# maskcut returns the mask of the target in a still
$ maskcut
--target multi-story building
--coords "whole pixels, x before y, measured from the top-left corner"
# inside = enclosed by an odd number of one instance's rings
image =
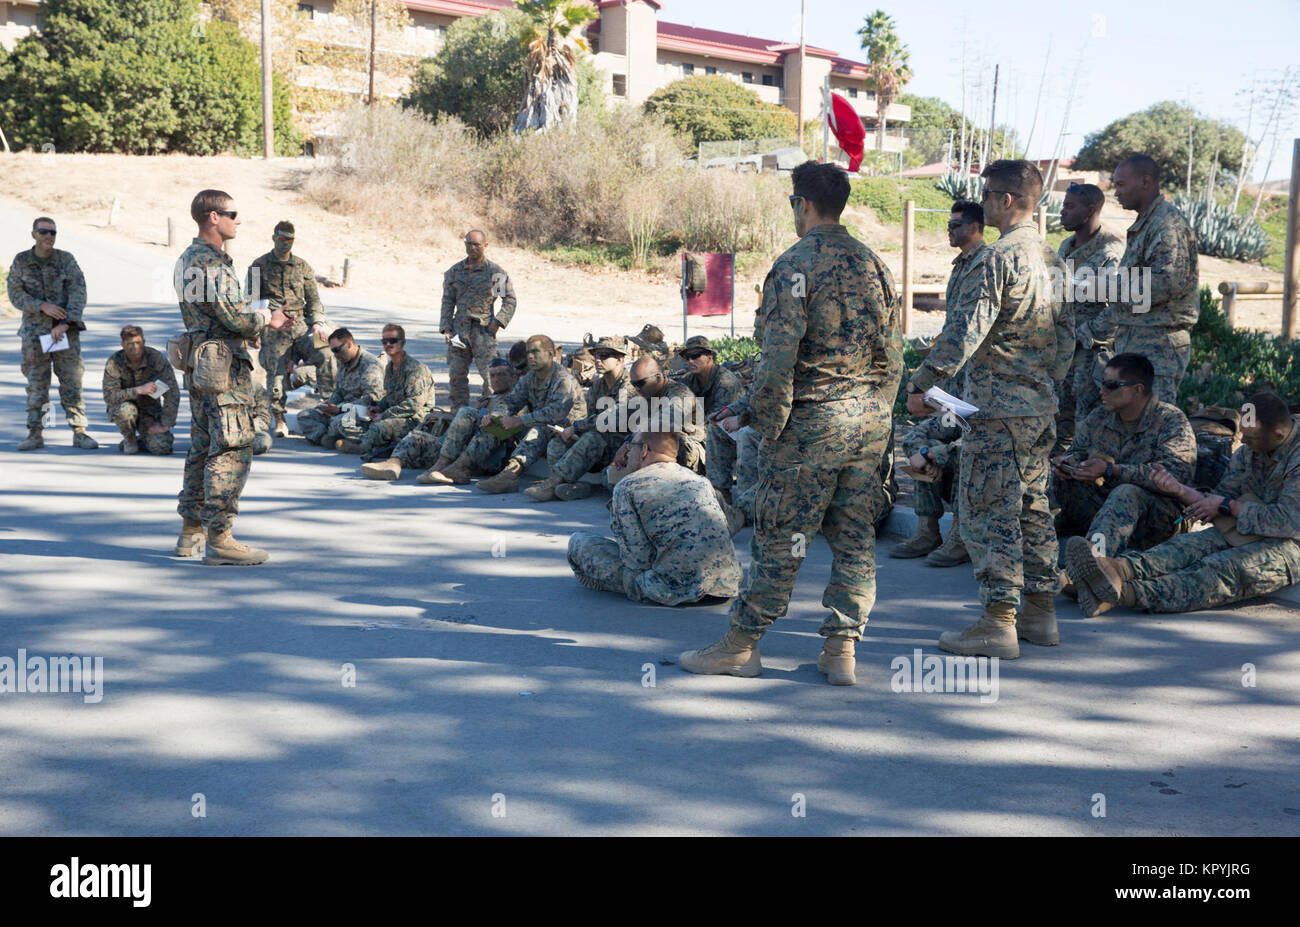
[[[11,50],[17,41],[36,29],[39,9],[39,0],[0,0],[0,46]]]

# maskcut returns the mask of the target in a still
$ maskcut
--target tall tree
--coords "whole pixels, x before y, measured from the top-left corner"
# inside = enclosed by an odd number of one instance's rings
[[[868,59],[866,85],[875,95],[877,107],[877,150],[883,149],[887,110],[913,76],[910,67],[910,49],[902,43],[896,31],[894,20],[882,10],[877,10],[865,18],[864,25],[858,31],[862,48],[866,51]]]
[[[532,129],[545,130],[549,127],[576,119],[578,104],[578,56],[589,49],[579,30],[598,15],[596,8],[581,0],[520,0],[517,6],[529,18],[531,29],[526,66],[527,84],[523,103],[514,125],[515,134]]]

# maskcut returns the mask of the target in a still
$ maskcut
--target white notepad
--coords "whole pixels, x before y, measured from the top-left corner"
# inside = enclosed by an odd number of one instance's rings
[[[154,398],[161,398],[170,388],[166,383],[160,380],[153,381],[155,388]]]
[[[70,345],[66,333],[56,341],[51,334],[44,334],[40,336],[40,342],[44,352],[47,353],[68,349]]]
[[[932,406],[938,407],[964,418],[968,418],[979,412],[978,408],[936,387],[929,388],[924,395],[925,401]]]

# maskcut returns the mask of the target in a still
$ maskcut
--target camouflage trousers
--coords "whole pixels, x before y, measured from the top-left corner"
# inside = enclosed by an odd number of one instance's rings
[[[545,425],[535,425],[527,428],[519,442],[510,455],[510,459],[519,461],[525,471],[545,455],[550,441],[558,434],[553,426]]]
[[[1175,537],[1144,552],[1129,552],[1123,556],[1132,564],[1135,576],[1133,584],[1137,606],[1153,612],[1184,612],[1213,607],[1275,592],[1300,580],[1300,544],[1293,539],[1269,538],[1232,548],[1218,530],[1212,527],[1204,530]]]
[[[447,360],[449,371],[449,404],[453,411],[469,403],[470,395],[468,376],[471,360],[476,366],[482,380],[482,395],[487,398],[490,388],[488,370],[489,364],[498,354],[496,338],[488,333],[487,327],[475,320],[463,318],[453,321],[454,331],[468,347],[462,348],[451,345],[447,346]]]
[[[308,364],[315,367],[316,390],[326,397],[333,392],[337,369],[332,353],[327,349],[319,349],[315,347],[313,332],[308,328],[304,333],[300,325],[293,330],[281,332],[267,329],[262,336],[262,344],[259,360],[266,373],[269,405],[274,413],[281,416],[285,415],[285,397],[289,389],[290,363]]]
[[[914,511],[917,516],[928,517],[939,517],[943,516],[945,501],[951,509],[955,503],[958,480],[958,458],[954,457],[945,462],[941,479],[935,482],[914,481]]]
[[[626,436],[618,433],[604,433],[593,430],[577,436],[571,442],[566,442],[557,435],[548,442],[546,450],[547,460],[552,473],[563,477],[566,482],[576,482],[589,472],[609,464]]]
[[[734,506],[742,511],[751,524],[754,520],[754,501],[759,479],[758,458],[762,437],[752,428],[746,425],[734,433],[736,450],[735,477],[735,486],[732,495]]]
[[[270,433],[272,423],[270,396],[268,390],[266,368],[262,366],[258,354],[250,351],[251,370],[250,377],[253,390],[253,413],[255,432]]]
[[[1179,385],[1184,377],[1191,357],[1190,334],[1187,330],[1127,325],[1119,325],[1116,329],[1113,354],[1135,353],[1145,356],[1152,363],[1155,372],[1152,393],[1157,400],[1176,404]]]
[[[239,510],[239,500],[249,473],[255,429],[253,418],[253,388],[249,371],[238,358],[232,364],[230,392],[216,394],[190,391],[191,423],[191,445],[185,461],[182,486],[177,510],[183,518],[201,521],[209,530],[228,531]]]
[[[58,377],[60,402],[69,426],[75,429],[86,427],[87,423],[82,387],[84,368],[80,350],[79,331],[71,329],[66,333],[69,347],[64,350],[46,353],[42,350],[39,331],[21,331],[20,336],[22,356],[21,370],[26,379],[26,421],[28,429],[43,427],[44,414],[49,405],[49,393],[53,375]]]
[[[420,420],[413,417],[387,417],[371,422],[359,422],[350,416],[345,416],[337,424],[331,421],[331,426],[336,428],[343,439],[359,443],[361,456],[368,457],[377,449],[396,444],[409,433],[418,427]]]
[[[310,443],[331,448],[335,440],[343,437],[343,423],[349,414],[345,412],[330,416],[317,408],[300,411],[297,416],[297,428]]]
[[[1057,435],[1052,457],[1062,453],[1073,443],[1076,429],[1076,422],[1084,420],[1088,414],[1100,405],[1100,389],[1099,382],[1105,363],[1113,354],[1108,346],[1085,348],[1076,345],[1075,354],[1069,371],[1057,390],[1058,410],[1056,417]]]
[[[1122,484],[1108,490],[1095,484],[1072,479],[1060,479],[1053,476],[1055,496],[1062,509],[1056,519],[1056,532],[1061,537],[1084,536],[1100,555],[1114,557],[1126,550],[1145,550],[1170,538],[1178,531],[1174,523],[1178,518],[1182,508],[1175,498],[1152,492],[1133,484]]]
[[[718,489],[728,490],[732,488],[737,458],[737,441],[726,433],[716,423],[711,423],[707,426],[706,439],[706,477],[713,486]]]
[[[973,418],[962,443],[957,496],[961,538],[972,559],[983,605],[1001,603],[1020,604],[1021,593],[1058,592],[1057,539],[1048,502],[1048,454],[1054,443],[1055,429],[1052,415],[998,419]]]
[[[108,417],[118,428],[124,439],[138,438],[146,453],[163,456],[170,455],[173,451],[173,436],[170,430],[155,434],[149,434],[149,427],[161,421],[162,405],[155,400],[146,400],[142,398],[134,401],[127,401],[107,409]]]
[[[730,607],[730,623],[736,628],[760,634],[785,613],[807,547],[821,530],[833,554],[830,580],[821,601],[830,612],[819,627],[822,635],[859,639],[875,600],[875,519],[885,503],[879,468],[891,431],[891,409],[881,397],[796,406],[789,423],[776,441],[763,440],[759,456],[759,480],[755,497],[752,557],[739,598]]]
[[[613,539],[583,532],[577,532],[570,536],[567,554],[569,563],[575,574],[602,590],[624,595],[634,601],[647,601],[646,597],[638,583],[639,574],[623,565],[618,544]]]

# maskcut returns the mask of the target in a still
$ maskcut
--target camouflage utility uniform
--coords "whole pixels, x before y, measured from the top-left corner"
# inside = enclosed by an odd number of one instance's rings
[[[392,445],[418,426],[436,403],[435,385],[433,377],[427,366],[408,353],[399,366],[390,361],[383,370],[383,397],[376,405],[383,415],[379,420],[367,423],[345,418],[335,426],[344,439],[360,443],[360,456],[368,458],[381,449]]]
[[[519,461],[523,472],[544,455],[555,433],[553,427],[563,428],[587,416],[586,400],[576,379],[570,371],[557,363],[552,363],[545,374],[540,377],[531,369],[521,377],[506,398],[507,415],[519,415],[523,421],[525,429],[509,459]],[[491,438],[491,435],[481,434],[481,438]],[[530,411],[520,413],[526,406]]]
[[[450,382],[450,407],[455,410],[469,402],[468,373],[472,360],[481,375],[484,397],[489,391],[488,365],[497,355],[496,337],[488,332],[489,323],[495,319],[501,329],[507,328],[516,310],[517,300],[509,276],[500,266],[485,258],[474,266],[466,260],[460,261],[444,273],[439,331],[457,334],[466,347],[448,346],[447,354]],[[494,311],[497,298],[501,300],[499,308]]]
[[[282,418],[285,413],[285,396],[289,386],[289,363],[294,362],[315,366],[317,390],[327,396],[335,387],[336,363],[329,349],[316,348],[311,325],[326,322],[313,269],[306,261],[292,254],[285,260],[279,260],[273,250],[255,259],[248,269],[246,289],[250,301],[268,299],[272,310],[279,307],[294,319],[292,328],[283,331],[267,330],[262,339],[260,362],[266,373],[271,413]]]
[[[350,363],[338,363],[334,389],[326,401],[340,408],[346,404],[356,404],[367,408],[379,405],[384,397],[384,369],[375,356],[358,347],[358,353]],[[313,444],[331,447],[337,439],[344,437],[345,422],[351,417],[346,411],[330,416],[316,408],[300,412],[297,417],[298,430]]]
[[[943,329],[911,383],[923,391],[965,369],[965,399],[979,408],[963,438],[959,470],[958,509],[961,537],[973,561],[982,604],[1005,603],[1018,606],[1021,593],[1055,593],[1060,586],[1056,566],[1057,541],[1047,497],[1048,455],[1055,440],[1056,384],[1066,374],[1074,352],[1073,318],[1068,304],[1053,300],[1050,267],[1063,274],[1059,260],[1028,221],[1012,226],[988,251],[979,272],[967,276],[955,305],[950,305]]]
[[[21,369],[26,379],[26,423],[29,430],[41,428],[45,410],[48,406],[52,374],[58,376],[60,401],[70,428],[83,430],[87,424],[82,387],[84,368],[79,344],[80,332],[85,330],[83,316],[87,295],[84,276],[74,257],[68,252],[55,248],[48,259],[40,260],[33,248],[17,254],[12,262],[7,282],[7,293],[10,303],[23,314],[19,329],[22,355]],[[40,335],[49,335],[51,328],[66,322],[68,348],[46,354],[40,343]],[[39,310],[45,301],[60,306],[66,313],[65,320],[55,320]]]
[[[932,415],[917,423],[903,436],[903,452],[909,457],[924,450],[928,459],[943,468],[942,478],[936,482],[914,481],[914,511],[918,517],[932,516],[937,518],[943,515],[945,501],[952,505],[954,501],[963,432],[959,424],[947,424],[943,415]]]
[[[1185,415],[1178,408],[1151,397],[1138,420],[1129,424],[1100,406],[1081,422],[1070,452],[1079,463],[1090,457],[1111,462],[1111,476],[1105,478],[1102,486],[1070,478],[1054,478],[1056,496],[1062,508],[1056,526],[1059,536],[1085,536],[1101,556],[1114,557],[1128,548],[1140,550],[1154,546],[1176,533],[1175,523],[1183,509],[1176,499],[1160,492],[1150,478],[1157,463],[1183,484],[1192,482],[1197,454],[1195,435]]]
[[[577,482],[586,473],[609,464],[628,434],[617,430],[620,407],[625,407],[631,390],[628,370],[626,366],[613,384],[608,383],[603,373],[595,378],[588,390],[586,401],[587,416],[573,422],[574,438],[567,443],[558,435],[550,439],[546,450],[548,463],[553,474],[563,477],[565,482]]]
[[[1058,250],[1058,255],[1074,275],[1064,280],[1074,301],[1076,347],[1071,367],[1062,383],[1057,416],[1058,447],[1068,447],[1073,439],[1076,427],[1100,404],[1100,387],[1106,362],[1112,357],[1111,342],[1114,333],[1109,304],[1105,297],[1106,279],[1117,269],[1125,247],[1117,236],[1100,230],[1086,243],[1076,248],[1074,233],[1064,240]]]
[[[688,374],[683,381],[693,394],[701,399],[706,417],[736,401],[744,391],[742,382],[736,374],[716,362],[707,383],[697,374]],[[731,490],[736,462],[736,441],[722,433],[720,426],[714,423],[708,423],[706,433],[706,474],[711,484],[718,489]]]
[[[103,396],[109,418],[118,428],[124,439],[134,440],[137,436],[149,454],[168,455],[173,451],[173,429],[176,423],[180,399],[180,391],[171,364],[164,353],[146,345],[139,366],[130,364],[125,350],[120,350],[111,356],[105,366],[102,383]],[[138,394],[134,388],[155,381],[163,382],[168,388],[161,398],[154,394]],[[167,430],[157,434],[150,434],[148,428],[157,422]]]
[[[706,596],[730,598],[737,594],[741,571],[724,514],[708,481],[672,461],[649,464],[623,478],[613,490],[610,521],[615,540],[580,532],[569,537],[568,562],[585,586],[624,594],[634,601],[646,601],[668,606],[697,601]]]
[[[517,441],[499,439],[479,429],[479,423],[484,412],[505,417],[507,393],[495,394],[459,409],[448,424],[444,433],[440,436],[435,432],[447,413],[435,409],[420,427],[404,437],[391,454],[400,461],[403,467],[425,469],[433,467],[441,455],[454,460],[467,451],[471,465],[481,471],[498,472],[504,465],[507,455],[516,446]]]

